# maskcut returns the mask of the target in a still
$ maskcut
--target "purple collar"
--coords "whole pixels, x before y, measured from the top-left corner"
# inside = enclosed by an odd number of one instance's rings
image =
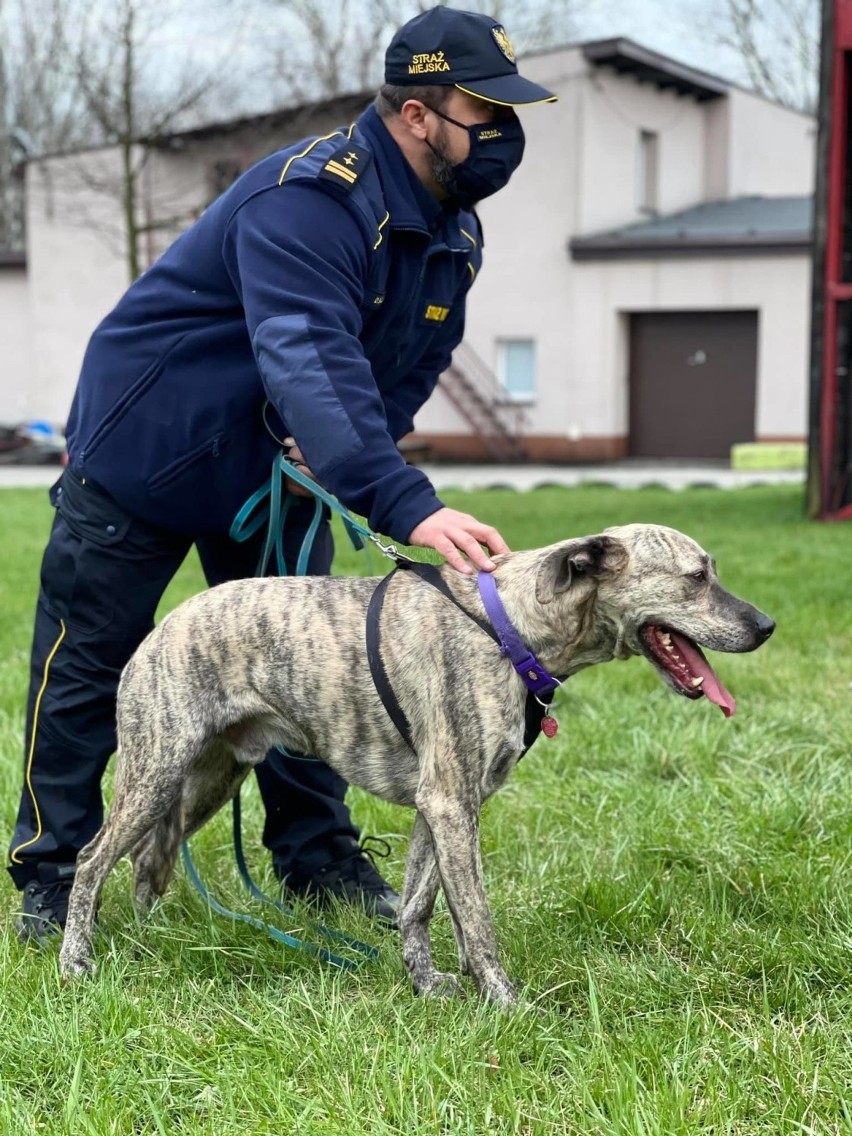
[[[525,644],[510,620],[500,597],[493,575],[481,570],[478,574],[478,587],[488,616],[499,638],[502,654],[509,657],[515,669],[531,692],[536,695],[551,691],[560,685],[560,681],[548,673]]]

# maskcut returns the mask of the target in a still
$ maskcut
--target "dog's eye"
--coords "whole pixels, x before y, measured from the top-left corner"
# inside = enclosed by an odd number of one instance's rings
[[[702,570],[689,574],[689,578],[697,583],[705,583],[708,578],[706,570]]]

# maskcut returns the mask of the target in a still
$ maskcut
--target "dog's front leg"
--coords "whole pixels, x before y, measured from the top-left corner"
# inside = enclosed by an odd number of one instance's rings
[[[415,803],[430,829],[441,880],[457,930],[457,937],[463,949],[467,969],[483,997],[496,1004],[507,1006],[518,1002],[518,994],[500,965],[491,915],[484,887],[479,841],[478,820],[478,803],[466,802],[429,783],[420,783]]]
[[[430,831],[423,816],[418,811],[410,839],[402,901],[399,920],[404,962],[411,975],[415,993],[419,995],[448,997],[462,993],[462,987],[454,975],[438,971],[433,964],[429,933],[429,925],[440,882]]]

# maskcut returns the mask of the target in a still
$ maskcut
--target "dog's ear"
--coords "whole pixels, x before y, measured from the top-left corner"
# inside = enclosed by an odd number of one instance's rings
[[[583,577],[596,577],[623,566],[626,556],[624,547],[609,535],[598,535],[567,542],[556,549],[545,558],[538,571],[536,579],[536,599],[544,605],[569,589],[575,581]]]

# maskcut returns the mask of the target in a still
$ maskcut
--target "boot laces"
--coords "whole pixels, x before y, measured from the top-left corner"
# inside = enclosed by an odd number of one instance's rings
[[[71,880],[56,880],[39,888],[39,894],[34,906],[34,912],[39,915],[45,912],[62,916],[67,908],[72,884]]]
[[[355,845],[350,853],[336,860],[327,867],[333,870],[339,869],[345,865],[351,865],[355,881],[362,890],[384,891],[388,886],[376,864],[376,858],[385,859],[391,854],[390,844],[381,837],[368,835]]]

